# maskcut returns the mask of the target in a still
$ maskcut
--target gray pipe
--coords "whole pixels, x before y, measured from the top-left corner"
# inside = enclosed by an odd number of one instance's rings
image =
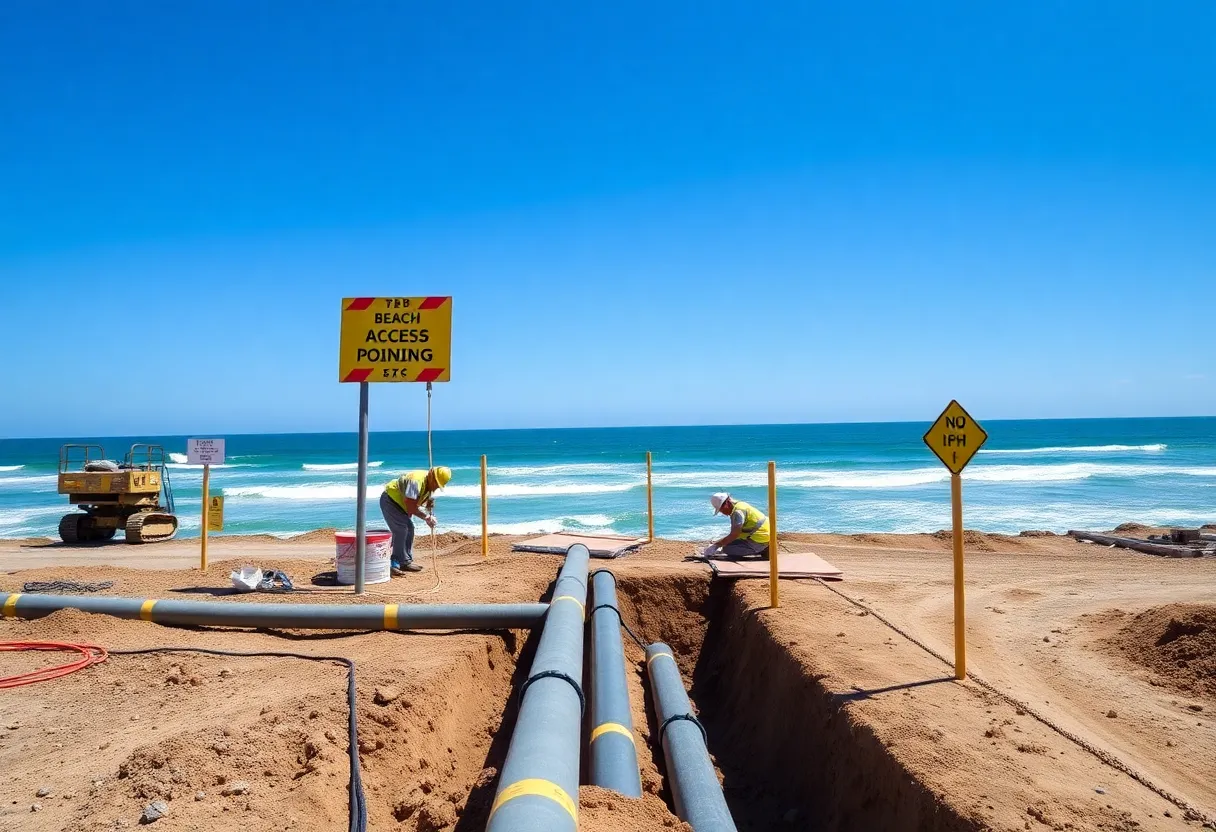
[[[695,832],[737,832],[707,749],[703,727],[692,712],[679,670],[670,647],[662,643],[655,643],[646,648],[647,664],[656,714],[659,724],[659,736],[664,750],[668,782],[678,817],[688,823]]]
[[[502,604],[389,604],[385,605],[341,604],[231,603],[109,597],[68,597],[53,595],[11,593],[7,596],[0,610],[5,618],[35,619],[68,608],[126,618],[169,624],[316,629],[467,629],[532,628],[543,621],[549,605],[541,603]]]
[[[625,663],[615,579],[611,572],[600,569],[591,576],[594,604],[590,618],[591,637],[590,736],[589,778],[591,784],[614,790],[628,797],[641,798],[642,790],[631,710],[625,673]]]
[[[579,772],[583,697],[581,686],[583,659],[584,624],[589,554],[587,547],[577,543],[570,547],[554,588],[552,599],[529,675],[522,688],[519,712],[486,828],[487,832],[574,832],[577,828]]]

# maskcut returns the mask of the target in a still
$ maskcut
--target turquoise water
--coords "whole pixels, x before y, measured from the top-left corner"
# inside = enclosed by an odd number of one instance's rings
[[[925,532],[950,526],[948,474],[920,441],[928,423],[849,424],[436,432],[433,439],[436,461],[454,468],[454,480],[436,505],[441,530],[479,532],[478,456],[489,456],[491,531],[518,534],[564,529],[644,533],[646,526],[644,451],[654,452],[656,534],[695,541],[719,535],[726,520],[712,516],[707,497],[719,489],[764,506],[767,459],[778,462],[780,528],[792,531],[849,532]],[[1189,525],[1216,522],[1216,418],[1162,419],[986,421],[990,441],[963,474],[967,526],[996,532],[1114,526],[1124,521]],[[212,489],[226,496],[225,532],[289,535],[324,526],[352,527],[354,522],[356,437],[353,433],[227,436],[227,465],[212,469]],[[0,439],[0,537],[53,536],[67,502],[55,492],[59,439]],[[369,525],[381,525],[376,501],[384,483],[399,472],[426,465],[426,439],[422,433],[375,433],[370,437]],[[185,465],[186,437],[139,437],[138,441],[161,442],[175,457],[170,472],[185,536],[198,534],[201,470]],[[71,439],[102,443],[112,458],[121,456],[135,439]]]

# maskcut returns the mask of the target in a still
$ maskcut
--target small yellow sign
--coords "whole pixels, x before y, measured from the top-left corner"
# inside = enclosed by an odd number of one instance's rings
[[[207,525],[208,531],[223,531],[223,517],[224,497],[220,496],[210,496],[208,499],[208,520]]]
[[[342,299],[339,368],[339,382],[445,382],[450,380],[451,356],[452,297],[371,297]]]
[[[957,401],[952,400],[923,438],[925,443],[953,474],[959,474],[989,437],[978,422],[974,421]]]

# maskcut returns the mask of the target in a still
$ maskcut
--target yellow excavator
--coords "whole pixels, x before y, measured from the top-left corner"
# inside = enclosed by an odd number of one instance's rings
[[[68,496],[69,502],[82,510],[63,515],[58,528],[60,538],[66,543],[109,541],[122,528],[127,544],[149,543],[173,539],[178,527],[163,446],[138,443],[133,445],[121,462],[107,459],[102,445],[66,444],[61,447],[59,460],[58,493]]]

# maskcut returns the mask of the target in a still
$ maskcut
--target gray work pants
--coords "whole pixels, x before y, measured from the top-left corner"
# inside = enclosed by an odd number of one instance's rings
[[[728,557],[744,558],[767,557],[769,543],[758,543],[750,540],[739,538],[722,547],[721,553]]]
[[[392,549],[391,562],[394,567],[401,568],[412,561],[412,550],[415,530],[411,516],[386,493],[382,493],[380,500],[380,508],[383,516],[392,534]]]

